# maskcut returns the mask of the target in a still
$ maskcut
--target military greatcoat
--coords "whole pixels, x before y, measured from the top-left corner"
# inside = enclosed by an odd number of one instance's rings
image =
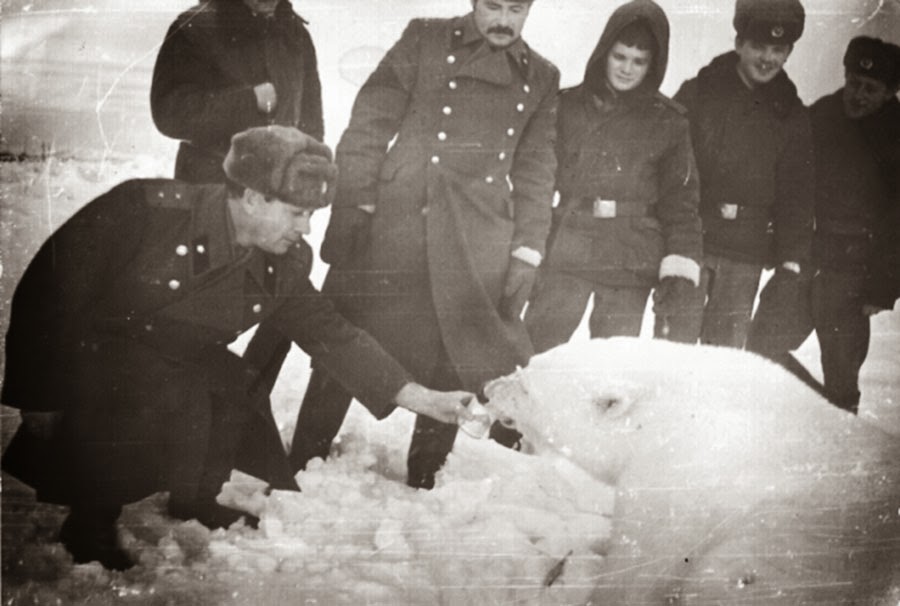
[[[478,390],[484,381],[505,373],[526,362],[532,351],[520,322],[505,322],[497,313],[511,251],[522,245],[543,253],[550,226],[555,162],[554,150],[558,70],[520,40],[503,49],[492,49],[477,30],[471,14],[459,18],[412,21],[359,92],[349,126],[337,147],[336,162],[340,168],[335,205],[374,207],[368,250],[351,267],[333,268],[323,289],[422,381],[427,382],[443,347],[465,389]]]
[[[253,372],[225,345],[264,318],[315,358],[379,418],[391,413],[393,397],[410,379],[406,372],[367,335],[347,322],[307,280],[312,252],[304,242],[280,257],[235,245],[224,185],[191,185],[169,180],[136,180],[123,183],[84,207],[46,242],[28,268],[15,293],[6,343],[6,366],[1,401],[24,411],[63,411],[63,429],[50,441],[40,441],[23,428],[4,456],[4,468],[36,487],[41,498],[67,503],[87,498],[93,503],[121,504],[160,490],[189,490],[197,485],[214,450],[225,457],[235,447],[248,416],[268,411],[268,392],[255,389]]]

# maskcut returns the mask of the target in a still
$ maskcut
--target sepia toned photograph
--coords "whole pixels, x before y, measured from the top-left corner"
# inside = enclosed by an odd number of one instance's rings
[[[900,606],[900,0],[0,0],[0,539],[0,600],[4,606],[661,605]]]

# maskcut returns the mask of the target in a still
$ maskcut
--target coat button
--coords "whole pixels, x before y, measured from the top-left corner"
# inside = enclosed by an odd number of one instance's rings
[[[269,265],[268,267],[267,265],[267,273],[269,274],[273,274],[275,270],[273,266]]]
[[[150,332],[154,331],[153,330],[153,325],[151,324],[146,324],[144,327],[145,331]]]
[[[529,93],[530,93],[531,89],[529,85],[527,83],[522,86],[523,90],[526,94]]]
[[[456,61],[456,57],[453,55],[448,55],[446,59],[447,63],[450,64],[454,64]]]
[[[446,115],[451,115],[452,113],[452,108],[449,106],[444,106],[442,109],[443,114]]]
[[[435,155],[431,157],[431,163],[437,165],[435,164],[439,164],[440,160],[440,157],[436,155]]]
[[[514,136],[515,134],[515,129],[511,127],[507,129],[506,134],[510,137]]]
[[[454,31],[454,36],[458,37],[462,35],[462,31],[461,29],[457,29],[455,30]]]
[[[178,256],[183,256],[187,255],[188,251],[188,247],[185,245],[181,244],[176,247],[176,251],[175,251]]]
[[[423,215],[427,215],[429,212],[429,208],[428,206],[424,206],[423,208],[422,206],[421,213]]]
[[[158,195],[159,198],[164,198],[165,196],[164,192],[163,191],[159,191],[157,195]]]
[[[485,181],[487,184],[491,184],[494,182],[494,178],[491,176],[489,175],[485,177]]]
[[[180,288],[181,284],[178,280],[174,279],[173,279],[169,281],[168,285],[171,290],[177,290]]]
[[[437,136],[438,140],[443,141],[445,141],[447,138],[447,133],[442,131],[437,134]]]
[[[257,303],[252,306],[252,309],[253,313],[258,314],[262,311],[262,305],[258,303]]]
[[[457,86],[457,82],[454,80],[450,80],[448,83],[448,87],[452,90],[456,90],[458,85]]]
[[[176,192],[175,194],[175,198],[178,200],[180,200],[182,196],[180,192]]]
[[[502,151],[498,154],[498,159],[501,161],[505,160],[506,156],[506,153]]]
[[[518,112],[522,112],[524,111],[525,107],[523,103],[518,103],[516,107],[516,108]]]
[[[204,245],[200,244],[196,245],[195,249],[198,254],[205,254],[206,250]]]

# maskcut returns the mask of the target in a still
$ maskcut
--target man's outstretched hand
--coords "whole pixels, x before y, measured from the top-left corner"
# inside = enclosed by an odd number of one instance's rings
[[[416,383],[408,383],[400,390],[395,398],[395,403],[399,406],[418,414],[422,414],[444,423],[455,424],[465,421],[470,421],[474,418],[467,408],[468,403],[475,398],[474,394],[462,391],[445,392],[432,390]]]

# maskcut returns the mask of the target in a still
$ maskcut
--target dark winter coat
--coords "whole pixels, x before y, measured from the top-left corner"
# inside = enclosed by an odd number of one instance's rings
[[[350,123],[337,148],[336,161],[340,169],[335,206],[374,205],[369,246],[355,267],[332,269],[324,288],[368,330],[414,374],[431,370],[442,346],[465,385],[474,390],[486,379],[508,372],[526,361],[532,351],[520,322],[504,322],[497,312],[511,251],[523,245],[543,253],[551,216],[558,70],[520,40],[505,49],[492,50],[477,31],[471,14],[454,19],[412,20],[397,43],[390,50],[357,95]]]
[[[679,255],[700,262],[703,239],[698,215],[699,185],[684,109],[657,92],[667,68],[669,29],[665,14],[655,3],[639,1],[622,6],[611,18],[588,62],[583,84],[561,92],[558,125],[556,186],[561,198],[555,211],[558,226],[551,241],[546,267],[606,284],[617,285],[654,285],[657,280],[660,262],[665,255]],[[623,28],[638,20],[646,22],[655,38],[657,50],[645,80],[637,90],[615,94],[606,82],[606,56]],[[615,201],[614,218],[596,218],[593,207],[596,199]]]
[[[738,54],[731,52],[717,57],[694,78],[683,84],[674,99],[687,107],[701,187],[701,215],[704,233],[704,252],[752,263],[808,262],[811,256],[813,175],[811,141],[808,113],[796,93],[796,88],[785,72],[781,72],[770,82],[749,90],[737,73]],[[729,205],[736,205],[736,218],[729,218]]]
[[[897,242],[900,229],[896,219],[900,202],[900,102],[891,99],[878,113],[853,121],[844,112],[842,89],[819,100],[810,107],[816,169],[815,208],[816,231],[814,244],[815,258],[818,267],[867,275],[870,283],[868,302],[891,309],[900,293],[900,274],[897,267]]]
[[[151,107],[154,123],[163,135],[180,140],[174,178],[191,182],[223,182],[225,178],[221,165],[233,135],[246,129],[271,123],[296,127],[320,140],[323,136],[322,100],[315,50],[304,20],[294,13],[289,0],[281,0],[272,18],[256,17],[241,0],[212,0],[200,4],[181,14],[170,27],[156,61],[151,90]],[[272,81],[277,95],[277,105],[270,116],[258,110],[253,86]]]
[[[409,378],[406,372],[367,335],[343,319],[308,280],[312,252],[305,243],[278,257],[235,246],[224,185],[195,186],[167,180],[127,181],[85,206],[43,245],[15,291],[6,343],[6,367],[1,402],[25,411],[64,411],[64,425],[60,440],[35,451],[34,457],[17,455],[17,464],[71,462],[67,475],[76,479],[70,490],[96,492],[92,499],[127,502],[178,483],[191,484],[203,468],[213,407],[238,399],[244,408],[268,406],[267,393],[253,393],[253,376],[241,360],[224,349],[236,336],[264,318],[313,356],[379,418],[393,410],[392,399]],[[6,469],[17,475],[45,480],[38,493],[63,502],[75,497],[34,469]],[[182,470],[166,482],[166,470]]]

